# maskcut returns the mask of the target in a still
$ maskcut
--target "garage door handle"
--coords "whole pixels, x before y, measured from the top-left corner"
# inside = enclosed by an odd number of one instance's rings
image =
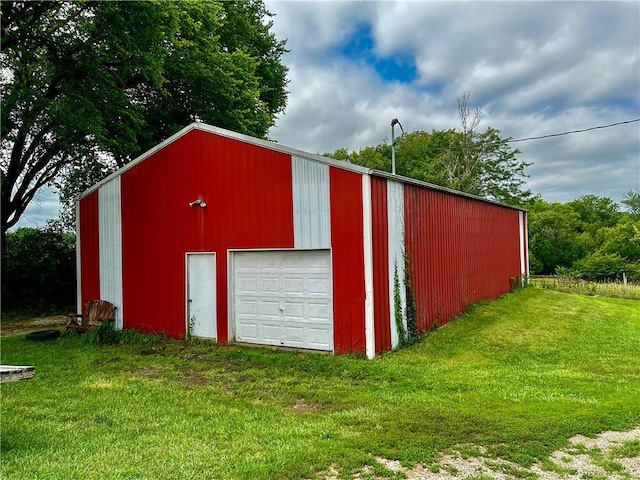
[[[284,307],[279,307],[279,310],[282,312],[284,312],[285,308],[284,310]]]

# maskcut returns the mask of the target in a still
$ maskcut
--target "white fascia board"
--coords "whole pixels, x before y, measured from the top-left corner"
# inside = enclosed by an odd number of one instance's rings
[[[361,174],[367,174],[371,173],[371,169],[345,162],[314,154],[279,144],[271,141],[264,140],[206,124],[198,122],[194,122],[139,156],[104,179],[83,192],[77,197],[76,202],[100,188],[101,186],[127,171],[188,133],[195,129],[214,134],[223,137],[240,141],[249,144],[280,152],[293,156],[302,157],[306,159],[338,168],[355,172]]]
[[[362,174],[369,174],[371,169],[364,167],[326,157],[285,146],[275,142],[261,139],[202,123],[196,123],[191,125],[197,129],[218,135],[224,137],[237,140],[246,143],[287,154],[300,157],[339,168],[356,172]]]

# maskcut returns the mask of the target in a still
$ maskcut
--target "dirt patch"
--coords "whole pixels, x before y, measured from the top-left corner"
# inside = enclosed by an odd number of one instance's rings
[[[22,320],[0,321],[0,337],[3,338],[12,336],[23,335],[37,331],[52,329],[63,329],[66,325],[68,321],[68,317],[65,315],[56,315],[54,316],[42,317]]]
[[[298,400],[293,406],[292,408],[294,412],[301,413],[316,411],[317,409],[316,405],[305,403],[302,401]]]
[[[92,365],[97,366],[97,367],[120,362],[123,360],[119,357],[111,357],[113,358],[98,359],[91,361]]]
[[[159,379],[163,378],[163,374],[164,370],[161,366],[153,366],[149,367],[140,368],[135,370],[131,370],[130,373],[138,377],[154,379]]]
[[[189,389],[206,386],[210,383],[210,380],[204,375],[200,372],[191,368],[187,367],[176,367],[176,371],[178,372],[180,380],[185,388]]]

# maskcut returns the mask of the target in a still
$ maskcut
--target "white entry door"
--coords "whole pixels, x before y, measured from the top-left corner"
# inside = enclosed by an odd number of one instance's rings
[[[235,252],[233,259],[233,306],[236,340],[242,342],[320,350],[333,351],[333,319],[331,257],[329,250],[296,250],[292,251],[269,251]]]
[[[187,255],[187,330],[188,334],[196,337],[213,339],[217,338],[216,309],[216,253],[194,253]]]

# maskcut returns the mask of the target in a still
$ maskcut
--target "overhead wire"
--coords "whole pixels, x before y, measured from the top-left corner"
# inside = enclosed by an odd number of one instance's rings
[[[518,139],[505,139],[504,143],[513,143],[533,140],[537,140],[568,135],[601,129],[609,128],[621,125],[640,122],[640,118],[636,118],[636,119],[621,121],[609,124],[568,131]],[[438,152],[451,151],[454,146],[450,145],[451,146],[426,148],[418,147],[419,148],[403,146],[402,150],[404,152],[425,152],[423,151]],[[502,144],[503,142],[489,142],[479,144],[483,147],[490,147]],[[358,152],[354,151],[350,153],[360,153]]]
[[[640,117],[632,120],[622,121],[610,124],[591,127],[588,128],[569,131],[558,133],[549,134],[538,136],[507,140],[507,142],[512,143],[532,140],[536,140],[567,135],[576,133],[580,133],[594,130],[608,128],[624,124],[628,124],[640,121]]]
[[[513,143],[533,140],[537,140],[568,135],[578,133],[613,127],[625,124],[640,122],[640,118],[636,118],[636,119],[621,121],[605,125],[602,125],[557,133],[547,134],[538,136],[515,139],[504,139],[505,143]],[[433,147],[428,150],[435,151],[443,151],[450,150],[452,147]],[[481,143],[481,146],[485,147],[489,147],[500,144],[501,142],[494,143],[491,142],[487,143]],[[418,149],[409,147],[409,148],[404,147],[404,151],[411,151],[426,150],[421,148]]]

